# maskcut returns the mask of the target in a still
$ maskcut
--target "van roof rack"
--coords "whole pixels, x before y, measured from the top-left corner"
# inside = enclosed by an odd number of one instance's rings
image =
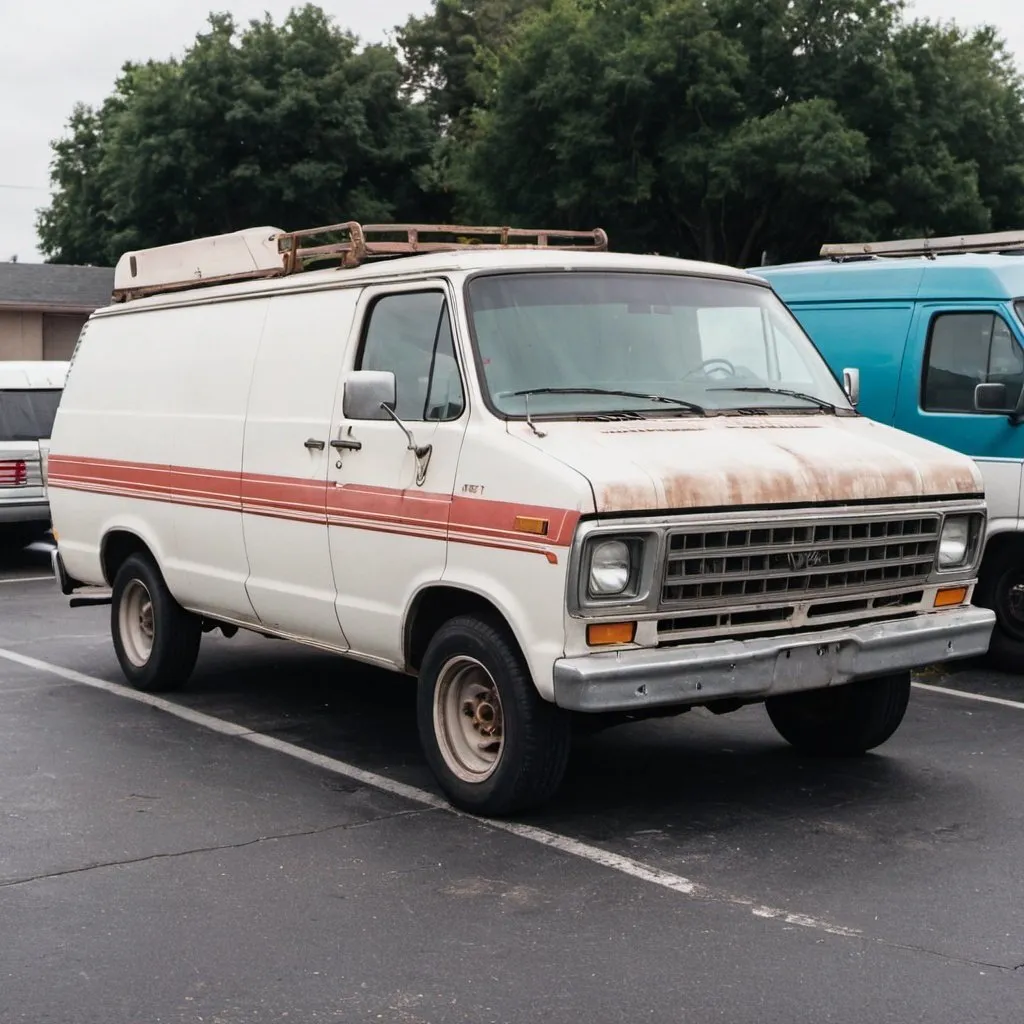
[[[607,251],[609,238],[601,228],[589,231],[537,230],[478,226],[391,224],[363,225],[354,221],[289,232],[268,226],[123,253],[115,268],[112,302],[122,302],[141,297],[209,285],[294,275],[315,263],[329,262],[350,269],[371,260],[464,249],[541,249]]]
[[[996,253],[1024,250],[1024,231],[1019,230],[996,233],[874,242],[826,244],[821,247],[820,256],[837,261],[875,257],[915,257],[975,253]]]

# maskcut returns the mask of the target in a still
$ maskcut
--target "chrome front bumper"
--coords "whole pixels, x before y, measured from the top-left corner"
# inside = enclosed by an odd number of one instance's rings
[[[553,665],[555,704],[570,710],[585,712],[625,711],[662,706],[702,704],[723,699],[760,700],[773,695],[815,689],[986,653],[996,616],[990,610],[968,606],[906,619],[774,637],[652,649],[635,649],[562,659]]]

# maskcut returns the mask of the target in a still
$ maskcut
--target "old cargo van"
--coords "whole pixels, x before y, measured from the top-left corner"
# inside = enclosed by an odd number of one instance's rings
[[[60,400],[68,366],[66,361],[0,361],[0,544],[17,543],[47,531],[51,522],[44,477],[46,447]]]
[[[987,540],[974,602],[993,609],[998,617],[990,653],[1006,667],[1024,667],[1024,432],[1024,231],[962,237],[824,246],[820,262],[759,268],[758,274],[768,280],[789,306],[837,374],[847,367],[858,369],[861,389],[859,409],[868,417],[969,454],[982,470],[989,512]]]
[[[861,417],[795,320],[764,282],[729,267],[609,252],[604,233],[346,225],[289,233],[270,227],[127,254],[117,264],[115,302],[94,314],[78,344],[54,430],[49,470],[61,590],[110,602],[113,643],[126,678],[144,690],[168,690],[189,679],[204,630],[248,630],[294,640],[417,677],[419,727],[426,756],[447,796],[460,807],[486,814],[508,814],[548,798],[563,778],[574,719],[607,722],[706,707],[720,713],[761,701],[781,736],[814,754],[851,755],[883,744],[905,715],[912,667],[984,652],[995,616],[970,604],[986,519],[981,474],[967,457]]]

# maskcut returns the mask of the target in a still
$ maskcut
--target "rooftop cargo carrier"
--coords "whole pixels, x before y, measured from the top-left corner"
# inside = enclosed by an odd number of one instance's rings
[[[607,251],[608,237],[601,228],[589,231],[533,230],[511,228],[450,225],[366,225],[349,222],[290,232],[268,226],[123,253],[115,268],[113,302],[208,285],[285,276],[297,273],[315,263],[332,262],[343,268],[353,268],[370,260],[465,249],[553,249],[583,251]]]
[[[821,257],[837,261],[878,257],[925,257],[934,258],[939,255],[952,255],[974,253],[1019,253],[1024,251],[1024,231],[1017,230],[997,233],[857,243],[832,243],[823,245],[820,251]]]

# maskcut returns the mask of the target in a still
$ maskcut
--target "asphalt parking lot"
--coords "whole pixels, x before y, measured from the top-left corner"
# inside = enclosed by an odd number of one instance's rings
[[[412,683],[262,638],[206,639],[193,684],[166,704],[140,701],[122,688],[103,607],[71,610],[50,582],[46,551],[0,555],[0,1020],[1,1024],[314,1021],[475,1022],[890,1022],[1020,1022],[1024,1015],[1024,841],[1024,680],[967,666],[950,675],[924,674],[900,733],[873,756],[826,763],[801,759],[779,740],[759,707],[718,719],[703,712],[608,731],[577,743],[565,787],[544,813],[500,827],[446,810],[418,751]]]

